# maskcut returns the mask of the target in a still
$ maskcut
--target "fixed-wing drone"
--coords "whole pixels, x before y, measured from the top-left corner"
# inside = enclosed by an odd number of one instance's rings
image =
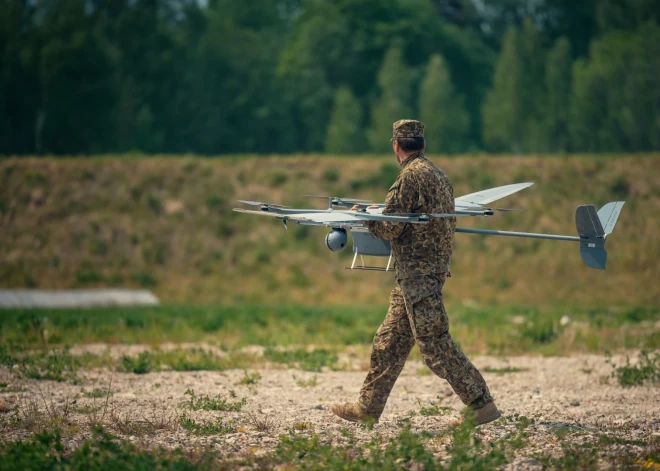
[[[517,183],[477,192],[455,198],[455,213],[405,214],[382,214],[385,204],[374,205],[365,200],[335,197],[318,197],[328,199],[328,209],[298,209],[262,202],[239,200],[243,204],[261,207],[259,211],[235,208],[234,211],[251,214],[258,214],[281,220],[286,228],[288,222],[297,224],[325,226],[331,228],[325,239],[326,246],[332,251],[341,251],[346,247],[348,239],[347,230],[352,233],[354,257],[350,269],[392,271],[390,243],[371,234],[366,227],[365,221],[384,221],[421,224],[427,223],[433,218],[462,217],[484,217],[493,216],[496,211],[512,211],[505,208],[493,208],[486,205],[533,185],[533,183]],[[456,227],[456,233],[462,233],[507,236],[579,242],[581,258],[588,267],[605,270],[607,255],[604,247],[607,236],[612,232],[625,201],[607,203],[597,211],[593,205],[581,205],[576,210],[575,219],[578,236],[559,235],[465,228]],[[365,266],[363,255],[372,256],[389,257],[386,267]],[[344,209],[356,206],[357,210]],[[359,255],[361,263],[356,265]]]

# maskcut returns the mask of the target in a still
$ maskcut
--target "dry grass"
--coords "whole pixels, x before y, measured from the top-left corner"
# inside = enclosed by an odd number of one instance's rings
[[[275,221],[230,212],[239,197],[302,206],[323,205],[299,195],[321,193],[381,200],[397,171],[392,158],[309,157],[250,157],[215,159],[187,158],[0,159],[0,269],[0,284],[5,287],[145,286],[166,300],[195,301],[346,304],[383,303],[394,280],[390,274],[346,272],[350,251],[332,254],[323,247],[324,229],[293,226],[287,232]],[[606,273],[585,269],[575,246],[568,243],[457,235],[446,301],[488,304],[494,302],[542,303],[565,298],[584,305],[628,302],[632,296],[640,306],[659,303],[660,224],[656,215],[660,208],[659,155],[640,155],[549,157],[489,156],[431,157],[449,173],[457,195],[512,182],[533,181],[536,186],[496,204],[501,206],[521,208],[523,212],[500,214],[488,221],[461,221],[462,225],[556,233],[574,234],[574,211],[577,204],[627,200],[615,233],[608,242],[610,268]]]

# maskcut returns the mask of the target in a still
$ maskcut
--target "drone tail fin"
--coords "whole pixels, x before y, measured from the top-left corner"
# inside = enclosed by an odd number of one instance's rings
[[[577,208],[575,216],[577,232],[580,238],[580,254],[583,261],[588,267],[605,270],[607,259],[607,253],[605,249],[605,242],[606,238],[613,230],[623,206],[625,202],[610,202],[597,211],[593,205],[582,205]]]

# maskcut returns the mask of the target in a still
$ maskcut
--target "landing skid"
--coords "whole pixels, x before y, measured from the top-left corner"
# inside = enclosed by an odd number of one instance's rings
[[[354,256],[353,261],[350,267],[344,267],[345,269],[356,270],[381,271],[386,272],[390,272],[395,270],[390,269],[392,258],[392,256],[390,252],[387,265],[386,267],[367,266],[365,265],[363,255],[356,250]],[[356,265],[358,254],[360,257],[361,265]]]

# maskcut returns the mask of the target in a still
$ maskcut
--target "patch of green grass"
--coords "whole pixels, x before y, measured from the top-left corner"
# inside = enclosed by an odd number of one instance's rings
[[[165,364],[175,371],[215,371],[227,369],[228,365],[226,360],[219,358],[211,351],[199,348],[191,349],[177,349],[159,353],[158,358],[160,362]]]
[[[39,380],[70,381],[74,382],[78,380],[77,372],[81,365],[80,357],[72,356],[68,347],[62,349],[32,348],[8,344],[0,344],[0,363],[27,378]]]
[[[622,386],[628,386],[641,385],[646,382],[655,383],[660,383],[660,352],[653,353],[646,351],[642,351],[639,356],[639,360],[637,364],[631,365],[629,357],[626,360],[626,364],[622,366],[618,367],[614,364],[615,370],[612,375],[617,378],[619,382]]]
[[[422,406],[419,411],[419,414],[423,416],[441,416],[445,415],[453,410],[451,407],[443,406],[441,405],[443,400],[439,395],[437,398],[437,402],[431,402],[429,406]],[[417,403],[421,406],[421,401]]]
[[[40,345],[47,341],[54,345],[102,342],[128,344],[138,343],[155,344],[163,341],[178,342],[197,342],[211,339],[232,349],[248,345],[262,345],[268,347],[295,345],[339,345],[370,344],[386,310],[385,306],[349,306],[337,307],[292,305],[284,306],[253,305],[248,303],[232,305],[167,305],[156,307],[134,308],[115,307],[86,309],[64,309],[4,310],[0,319],[0,344],[21,344]],[[476,352],[503,355],[533,353],[560,355],[575,351],[598,352],[628,348],[645,348],[650,350],[660,348],[660,329],[653,324],[660,314],[660,308],[633,307],[589,310],[552,306],[539,308],[524,306],[505,305],[490,307],[454,307],[451,312],[452,334],[468,354]],[[162,362],[173,368],[185,368],[221,369],[229,360],[200,353],[188,355],[188,360],[177,361],[174,354]],[[560,328],[559,321],[562,315],[568,315],[573,321],[568,325]],[[521,318],[521,323],[511,322],[512,317]],[[250,366],[248,361],[246,365],[231,365],[240,368]]]
[[[318,379],[316,375],[315,375],[310,378],[306,380],[302,379],[296,379],[296,384],[300,387],[306,388],[309,387],[314,387],[318,385]],[[294,378],[295,380],[295,375]]]
[[[248,386],[255,385],[260,381],[262,377],[261,376],[258,372],[248,373],[247,370],[244,370],[244,376],[239,380],[238,384]]]
[[[304,349],[286,350],[279,350],[270,348],[265,350],[264,357],[271,361],[286,364],[290,367],[295,367],[307,371],[321,371],[322,367],[336,368],[338,359],[337,354],[323,349],[317,349],[309,351]]]
[[[139,374],[144,374],[153,371],[159,371],[166,367],[175,371],[215,371],[246,366],[253,360],[249,356],[238,354],[221,358],[211,351],[200,348],[192,348],[188,349],[176,349],[165,351],[146,351],[141,353],[136,357],[122,356],[122,370]]]
[[[137,357],[133,357],[124,355],[121,360],[124,371],[139,374],[146,374],[160,367],[151,352],[145,351],[140,353]]]
[[[497,374],[498,375],[502,375],[512,373],[528,371],[530,369],[526,368],[510,367],[497,368],[489,367],[485,367],[483,370],[484,372]]]
[[[229,397],[221,394],[211,397],[207,396],[196,396],[194,390],[188,389],[185,393],[185,395],[190,396],[187,407],[192,410],[220,411],[229,412],[236,412],[240,411],[247,401],[245,397],[237,401],[233,401],[230,399],[236,399],[238,395],[233,391],[229,391]]]
[[[103,390],[99,388],[95,388],[90,391],[83,391],[82,393],[84,397],[89,398],[100,398],[105,397],[108,395],[112,394],[111,391],[107,390]]]
[[[214,420],[207,420],[200,422],[194,420],[184,414],[179,419],[179,423],[183,429],[196,435],[221,435],[236,432],[236,424],[232,421],[228,422],[224,422],[222,418],[219,417]]]

